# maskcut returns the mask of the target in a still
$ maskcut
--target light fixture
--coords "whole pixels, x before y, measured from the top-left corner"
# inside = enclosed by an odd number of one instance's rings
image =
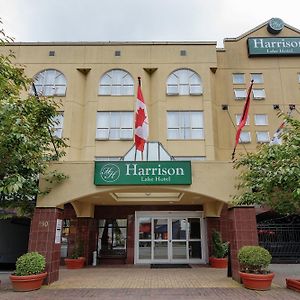
[[[228,105],[222,104],[222,110],[227,111],[228,109]]]
[[[273,104],[273,109],[276,110],[280,109],[280,108],[279,104]]]

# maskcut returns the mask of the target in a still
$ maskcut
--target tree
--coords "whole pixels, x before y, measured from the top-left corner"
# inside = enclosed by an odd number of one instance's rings
[[[19,214],[30,216],[35,206],[35,202],[36,196],[40,193],[49,191],[40,191],[38,184],[38,179],[41,174],[47,177],[51,183],[58,182],[66,177],[57,171],[47,174],[47,169],[50,162],[58,159],[65,154],[64,150],[67,145],[64,140],[53,136],[51,129],[55,124],[54,118],[57,114],[56,110],[59,104],[55,103],[53,98],[37,97],[29,93],[32,82],[24,73],[24,69],[13,64],[14,56],[12,52],[7,55],[0,55],[0,208],[10,208]],[[2,37],[0,39],[1,46],[5,49],[5,43],[10,41],[1,30]]]
[[[286,123],[282,135],[282,144],[265,144],[259,147],[257,152],[244,155],[234,163],[234,167],[241,170],[237,187],[241,194],[234,196],[234,204],[254,204],[265,205],[277,212],[283,214],[291,214],[300,213],[300,121],[282,114],[280,116],[284,118]]]

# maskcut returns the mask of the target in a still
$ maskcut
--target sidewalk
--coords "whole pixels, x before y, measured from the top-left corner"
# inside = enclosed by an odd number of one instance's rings
[[[79,299],[124,300],[147,300],[151,299],[156,300],[179,300],[183,299],[188,300],[201,299],[214,300],[248,300],[295,300],[300,299],[300,294],[285,288],[285,277],[300,277],[300,265],[271,265],[270,269],[276,272],[275,279],[271,290],[262,292],[244,289],[241,285],[230,278],[227,278],[227,271],[220,269],[213,269],[208,267],[194,266],[190,269],[150,269],[149,266],[130,266],[124,266],[98,267],[94,268],[90,267],[78,270],[68,270],[61,267],[60,274],[60,280],[48,286],[43,286],[41,290],[24,293],[13,292],[8,277],[8,273],[4,274],[0,274],[0,279],[2,283],[0,290],[0,300],[17,300],[36,299],[40,300],[53,299],[70,299],[75,300]]]

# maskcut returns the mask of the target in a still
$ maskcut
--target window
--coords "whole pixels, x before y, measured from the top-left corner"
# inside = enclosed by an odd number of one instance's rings
[[[250,74],[251,76],[251,80],[255,81],[254,82],[254,84],[262,84],[264,82],[263,79],[263,74],[261,73],[252,73]]]
[[[265,99],[265,90],[263,89],[254,89],[252,90],[253,94],[253,98],[257,100],[261,99]]]
[[[61,112],[53,118],[52,123],[53,126],[52,127],[53,136],[60,138],[62,137],[63,127],[64,120],[64,116],[63,112]]]
[[[127,219],[100,219],[99,221],[98,250],[98,256],[114,255],[115,256],[126,256],[127,227]]]
[[[239,114],[234,115],[236,116],[236,125],[239,125],[240,124],[241,116],[243,115]],[[250,124],[249,120],[249,116],[248,114],[247,119],[245,125],[249,125]]]
[[[124,112],[116,111],[114,112],[97,112],[97,120],[96,139],[103,140],[131,140],[133,137],[133,112]]]
[[[264,125],[268,125],[268,119],[266,114],[256,114],[255,113],[254,118],[255,125],[259,126]]]
[[[37,74],[34,78],[34,83],[38,94],[45,96],[65,96],[66,92],[66,81],[65,77],[62,73],[57,70],[53,69],[47,69]]]
[[[300,83],[300,73],[298,73],[298,83]]]
[[[122,157],[116,156],[97,156],[96,158],[95,156],[95,161],[119,161],[123,158]]]
[[[239,143],[241,144],[242,143],[250,143],[251,141],[251,137],[250,132],[246,131],[242,131],[240,135]]]
[[[204,139],[203,118],[203,112],[199,111],[169,111],[167,113],[168,135],[168,139]]]
[[[245,82],[245,78],[244,73],[234,73],[232,74],[233,78],[233,84],[244,84]]]
[[[199,75],[193,71],[188,69],[180,69],[176,71],[175,71],[168,77],[167,82],[167,95],[201,95],[203,91],[202,90],[202,86],[201,79]]]
[[[134,81],[131,75],[127,72],[123,70],[119,69],[114,69],[105,73],[100,80],[99,91],[99,95],[111,96],[134,95]]]
[[[247,94],[246,93],[246,89],[234,89],[234,95],[236,100],[242,100],[246,99]]]
[[[269,132],[265,131],[258,131],[257,133],[256,131],[256,136],[258,144],[259,143],[268,143],[270,141]]]
[[[178,161],[199,161],[206,160],[206,157],[204,156],[175,156],[174,159]]]

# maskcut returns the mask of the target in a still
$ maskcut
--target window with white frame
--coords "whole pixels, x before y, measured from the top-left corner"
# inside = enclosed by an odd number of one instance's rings
[[[106,111],[104,112],[97,112],[97,120],[96,139],[103,140],[131,140],[133,137],[133,111],[114,111],[112,112]]]
[[[233,84],[244,84],[245,82],[245,74],[243,73],[234,73],[232,74],[233,78]]]
[[[261,73],[251,73],[250,76],[251,76],[251,80],[255,81],[254,82],[254,84],[262,84],[264,82],[263,78],[263,74]]]
[[[195,72],[189,69],[180,69],[175,71],[171,74],[170,75],[167,80],[167,95],[201,95],[203,91],[202,86],[202,84],[200,76]]]
[[[62,137],[63,127],[64,120],[64,116],[63,112],[59,112],[52,120],[52,132],[53,136],[60,138]]]
[[[246,99],[247,93],[246,94],[246,89],[234,89],[234,95],[236,100],[242,100]]]
[[[169,139],[198,139],[204,139],[204,130],[203,111],[168,111],[167,114],[168,138]]]
[[[266,95],[265,94],[265,89],[254,89],[252,90],[253,94],[253,99],[257,100],[264,99],[265,99]]]
[[[255,114],[254,117],[254,121],[255,125],[260,126],[268,125],[268,118],[266,114]]]
[[[236,119],[236,125],[239,125],[240,123],[240,122],[242,115],[241,114],[237,114],[235,115]],[[249,120],[249,116],[248,114],[247,119],[245,125],[249,125],[250,124]]]
[[[250,143],[251,141],[251,135],[249,131],[242,131],[240,135],[239,141],[240,145],[242,143]]]
[[[269,132],[265,131],[258,131],[257,133],[256,131],[256,136],[258,144],[259,143],[268,143],[270,140]]]
[[[42,71],[34,76],[34,84],[36,88],[38,94],[44,96],[65,96],[66,92],[66,81],[65,77],[60,71],[53,69],[48,69],[43,71]]]
[[[300,83],[300,73],[298,73],[298,83]]]
[[[206,157],[204,156],[174,156],[174,159],[180,161],[201,161],[206,160]]]
[[[114,69],[107,72],[101,77],[100,82],[98,94],[100,95],[109,96],[117,96],[130,95],[134,95],[134,81],[132,77],[127,71],[120,69]]]

